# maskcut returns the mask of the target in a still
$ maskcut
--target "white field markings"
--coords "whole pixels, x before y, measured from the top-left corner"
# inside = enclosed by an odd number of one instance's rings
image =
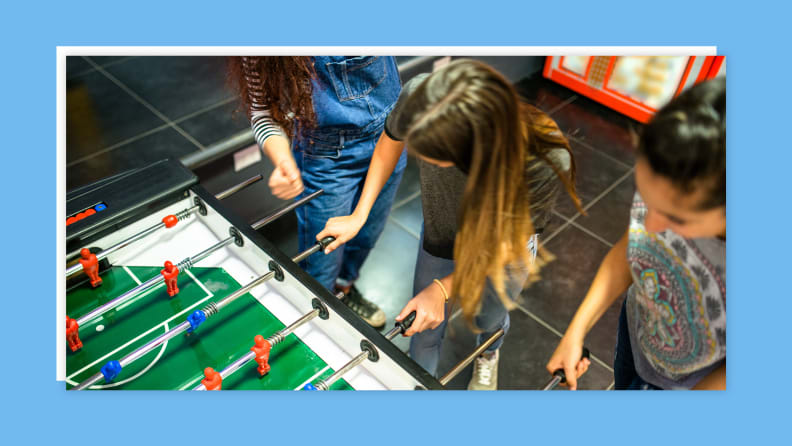
[[[145,368],[133,376],[121,381],[103,385],[93,385],[88,388],[98,390],[116,387],[134,380],[141,376],[156,364],[166,349],[169,341],[167,339],[166,342],[162,344],[159,352],[152,362],[148,364]],[[67,383],[75,386],[80,384],[70,379],[66,379]],[[167,322],[163,324],[164,331],[167,332],[169,328]]]
[[[208,289],[206,287],[202,282],[197,279],[189,269],[184,270],[188,276],[189,275],[193,280],[209,297],[213,297],[213,293]]]
[[[142,283],[136,276],[137,275],[133,274],[131,270],[125,265],[122,267],[135,282],[139,285],[143,284]]]
[[[142,298],[150,294],[164,286],[165,284],[164,282],[160,282],[160,283],[152,287],[137,295],[130,300],[114,308],[117,312],[136,302]],[[123,268],[133,279],[140,286],[142,283],[139,278],[137,278],[127,266],[123,266]],[[91,324],[99,321],[101,317],[97,317],[89,321],[85,325]]]
[[[207,293],[207,296],[198,301],[176,314],[150,328],[133,339],[120,346],[77,371],[66,377],[67,382],[68,381],[76,376],[93,367],[104,360],[138,341],[142,338],[148,335],[162,325],[167,326],[168,323],[203,303],[214,296],[201,282],[197,280],[193,274],[187,271],[189,276]],[[159,354],[155,361],[159,358]]]
[[[306,384],[311,383],[317,378],[328,370],[330,369],[330,365],[326,365],[326,366],[311,377],[293,390],[297,391],[301,390]]]

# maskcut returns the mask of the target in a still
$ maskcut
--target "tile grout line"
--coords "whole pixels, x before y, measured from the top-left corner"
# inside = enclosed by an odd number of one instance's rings
[[[388,220],[392,222],[400,228],[402,229],[417,240],[420,240],[420,235],[415,233],[405,225],[397,220],[391,216],[390,217],[389,215]]]
[[[578,94],[574,94],[569,98],[568,98],[561,103],[552,108],[551,109],[550,111],[546,112],[547,115],[551,115],[566,106],[573,102],[578,98]]]
[[[73,161],[66,165],[67,168],[78,164],[105,153],[107,153],[120,147],[156,133],[160,131],[172,127],[167,123],[140,133],[127,139],[102,149]],[[183,122],[199,115],[220,107],[235,100],[234,96],[198,110],[179,118],[172,122],[177,123]]]
[[[101,65],[103,67],[107,67],[116,65],[138,57],[140,56],[128,56],[117,60]],[[73,75],[66,79],[74,79],[96,71],[95,67],[88,69]],[[73,56],[76,57],[80,57],[84,59],[92,56]]]
[[[598,202],[619,185],[626,179],[630,177],[633,173],[633,168],[630,168],[623,176],[619,178],[612,184],[597,196],[593,199],[585,206],[583,207],[584,211],[588,211],[590,209]],[[576,212],[572,218],[565,217],[570,223],[575,221],[581,214]]]
[[[84,58],[90,63],[101,73],[132,97],[179,133],[194,145],[202,152],[206,148],[166,116],[120,81],[101,67],[89,59]]]
[[[571,138],[584,147],[599,154],[620,165],[627,168],[631,168],[634,167],[614,157],[602,151],[597,149],[590,144],[581,139],[574,135],[566,134],[568,138]]]
[[[517,308],[530,317],[535,321],[553,333],[560,338],[564,337],[559,331],[554,328],[548,323],[543,320],[520,304],[516,304]],[[591,360],[606,368],[609,371],[613,372],[613,368],[600,359],[592,353],[590,353]]]
[[[528,310],[522,305],[518,303],[516,304],[517,308],[530,317],[535,321],[547,329],[560,338],[564,335],[557,330],[548,323],[543,320],[533,313]]]
[[[630,168],[623,176],[619,178],[590,202],[582,208],[587,211],[592,207],[606,195],[614,189],[627,178],[632,175],[633,168]],[[546,245],[549,242],[564,229],[575,221],[581,214],[578,212],[570,219],[554,209],[552,213],[563,219],[566,222],[553,232],[549,237],[542,242]],[[580,227],[578,224],[576,227]]]
[[[570,225],[575,227],[578,229],[594,238],[603,243],[609,247],[613,247],[613,244],[609,242],[592,231],[582,226],[575,222],[570,221]]]
[[[66,168],[82,163],[98,156],[112,151],[120,147],[131,143],[170,127],[168,124],[164,124],[117,143],[77,159],[66,164]]]
[[[565,220],[564,224],[562,225],[558,228],[549,236],[545,239],[540,238],[540,242],[544,245],[546,246],[551,240],[563,230],[567,228],[569,226],[570,222],[567,218],[562,216],[564,215],[558,214],[559,215]]]
[[[411,194],[407,197],[392,205],[391,211],[396,209],[408,203],[414,199],[420,196],[421,193],[420,188],[419,190]]]

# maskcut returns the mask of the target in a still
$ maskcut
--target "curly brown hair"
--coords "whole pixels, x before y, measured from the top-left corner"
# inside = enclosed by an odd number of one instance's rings
[[[249,118],[253,119],[253,113],[259,111],[269,111],[271,117],[284,131],[289,139],[299,136],[298,128],[316,128],[316,119],[312,99],[312,81],[316,76],[312,57],[288,56],[233,56],[228,59],[228,77],[230,83],[238,93],[242,106]]]

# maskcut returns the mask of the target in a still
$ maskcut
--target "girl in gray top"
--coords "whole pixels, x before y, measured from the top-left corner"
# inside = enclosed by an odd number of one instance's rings
[[[404,307],[397,320],[416,310],[416,319],[406,335],[411,336],[411,357],[435,375],[449,307],[459,304],[467,321],[481,331],[480,342],[499,329],[509,330],[508,306],[520,291],[529,271],[533,269],[538,229],[545,225],[558,191],[563,186],[579,206],[574,189],[574,165],[568,143],[552,120],[537,109],[521,102],[511,84],[501,75],[484,63],[460,59],[431,74],[419,77],[407,84],[386,122],[385,131],[375,150],[360,200],[352,215],[329,219],[325,229],[316,237],[334,236],[337,240],[326,249],[331,250],[354,237],[367,218],[369,210],[406,144],[419,160],[424,218],[424,228],[414,282],[415,297]],[[475,363],[472,389],[496,389],[498,349],[502,342],[502,337]]]

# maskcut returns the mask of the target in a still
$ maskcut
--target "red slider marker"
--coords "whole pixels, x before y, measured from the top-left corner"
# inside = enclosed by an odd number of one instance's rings
[[[178,223],[178,218],[174,215],[168,215],[162,219],[162,221],[165,225],[166,228],[170,228],[174,226]]]

